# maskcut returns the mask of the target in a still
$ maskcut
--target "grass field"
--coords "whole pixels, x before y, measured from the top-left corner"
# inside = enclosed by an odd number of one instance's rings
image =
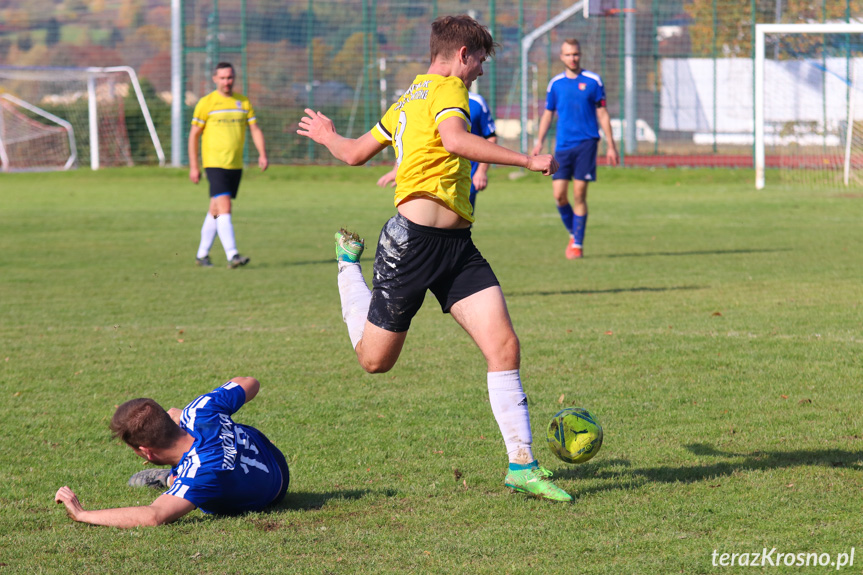
[[[530,403],[537,455],[578,502],[566,506],[530,499],[503,488],[506,454],[488,403],[483,357],[431,296],[413,324],[402,358],[391,373],[367,376],[356,364],[340,314],[331,236],[340,225],[358,230],[370,245],[393,210],[391,195],[373,185],[386,168],[309,168],[247,172],[233,215],[240,251],[253,259],[245,269],[225,270],[220,244],[214,246],[215,269],[192,265],[206,203],[206,188],[191,186],[184,171],[147,169],[0,176],[0,395],[0,573],[698,573],[742,571],[713,566],[712,554],[762,552],[848,554],[860,541],[863,438],[860,392],[863,379],[863,196],[772,185],[756,193],[750,171],[604,170],[592,190],[585,260],[564,260],[566,238],[551,198],[550,181],[533,175],[512,181],[504,169],[492,170],[489,190],[480,194],[474,239],[500,278],[522,346],[522,375]],[[57,488],[68,483],[88,508],[149,504],[158,492],[126,487],[126,479],[143,464],[106,429],[115,406],[132,397],[152,397],[167,407],[184,403],[240,374],[260,379],[262,392],[234,418],[262,429],[286,454],[293,474],[289,495],[277,510],[236,518],[213,518],[196,511],[170,526],[125,531],[73,523],[52,499]],[[578,467],[556,461],[544,445],[550,415],[569,404],[590,408],[603,422],[606,440],[598,457]],[[836,567],[794,567],[769,572],[828,572]],[[862,550],[843,572],[863,571]]]

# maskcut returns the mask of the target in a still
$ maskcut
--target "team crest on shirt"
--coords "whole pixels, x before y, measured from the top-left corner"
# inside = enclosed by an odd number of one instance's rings
[[[586,90],[586,83],[579,83],[578,86],[579,90],[583,91]]]
[[[237,109],[242,109],[242,102],[238,100],[237,99],[236,104]]]

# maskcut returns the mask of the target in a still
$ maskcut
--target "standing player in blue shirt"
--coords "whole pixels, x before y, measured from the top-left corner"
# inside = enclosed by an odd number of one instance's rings
[[[494,119],[484,98],[479,93],[469,92],[469,109],[471,124],[470,132],[486,139],[493,143],[497,142]],[[476,194],[487,187],[488,180],[487,175],[489,164],[471,161],[471,183],[469,201],[475,212]],[[395,166],[392,170],[380,178],[377,183],[380,186],[394,185],[398,166]]]
[[[577,259],[583,257],[583,243],[588,212],[586,199],[588,183],[596,180],[596,163],[598,144],[600,138],[598,128],[602,128],[607,144],[606,158],[610,165],[618,164],[618,154],[614,143],[603,84],[600,76],[580,67],[580,45],[576,39],[568,39],[562,44],[560,58],[565,67],[565,71],[551,79],[548,85],[546,107],[540,119],[538,137],[532,153],[537,156],[541,151],[555,112],[558,116],[555,157],[561,167],[553,176],[553,192],[563,224],[571,236],[565,252],[567,259]],[[570,204],[568,198],[568,181],[573,179],[574,203]]]
[[[255,378],[238,376],[209,393],[199,396],[181,411],[173,408],[167,412],[152,399],[142,398],[128,401],[117,409],[110,424],[111,430],[140,456],[157,465],[172,465],[170,469],[149,469],[133,475],[128,484],[169,488],[150,505],[86,511],[68,486],[61,487],[55,495],[55,502],[64,504],[70,517],[79,522],[125,528],[170,523],[198,507],[205,513],[230,515],[261,510],[282,500],[288,488],[289,472],[284,456],[261,432],[251,426],[236,424],[230,416],[257,395],[260,385]]]

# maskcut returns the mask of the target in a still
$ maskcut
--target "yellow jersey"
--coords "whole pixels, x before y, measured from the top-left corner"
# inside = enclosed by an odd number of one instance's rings
[[[407,198],[421,196],[430,196],[438,199],[459,215],[470,222],[474,222],[473,209],[469,201],[470,185],[470,161],[448,152],[444,147],[437,128],[440,122],[451,117],[461,118],[470,132],[470,120],[468,92],[462,80],[453,76],[448,77],[432,74],[421,74],[416,77],[410,87],[388,110],[372,131],[373,136],[382,144],[392,144],[396,152],[398,168],[396,176],[395,205],[397,206]]]
[[[203,128],[201,139],[201,147],[202,163],[204,168],[243,169],[243,151],[247,124],[256,123],[255,113],[248,98],[238,93],[227,96],[216,90],[199,100],[194,110],[192,124]]]

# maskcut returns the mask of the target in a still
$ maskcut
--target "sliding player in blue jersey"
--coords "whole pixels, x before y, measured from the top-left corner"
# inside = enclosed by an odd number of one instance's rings
[[[111,431],[141,457],[157,465],[170,465],[170,468],[150,469],[134,474],[129,481],[129,485],[167,488],[151,505],[86,511],[73,491],[66,485],[55,494],[55,502],[64,504],[70,517],[79,522],[124,528],[170,523],[197,508],[206,513],[229,515],[262,510],[282,500],[289,486],[289,470],[284,457],[265,435],[253,427],[235,423],[230,416],[257,395],[260,385],[256,378],[236,377],[209,393],[199,396],[181,411],[175,408],[165,411],[153,399],[143,398],[128,401],[117,409],[110,424]]]
[[[588,212],[587,201],[588,182],[596,180],[596,163],[600,126],[605,136],[607,145],[606,158],[610,165],[618,164],[618,154],[614,143],[603,84],[600,76],[580,67],[580,45],[576,39],[568,39],[562,44],[560,58],[565,67],[565,71],[551,79],[548,85],[546,107],[540,119],[537,141],[532,151],[534,156],[540,153],[555,112],[558,116],[555,156],[560,168],[553,176],[553,192],[562,221],[571,236],[564,255],[569,259],[583,258],[583,244]],[[573,179],[574,201],[571,206],[568,197],[568,181]]]

